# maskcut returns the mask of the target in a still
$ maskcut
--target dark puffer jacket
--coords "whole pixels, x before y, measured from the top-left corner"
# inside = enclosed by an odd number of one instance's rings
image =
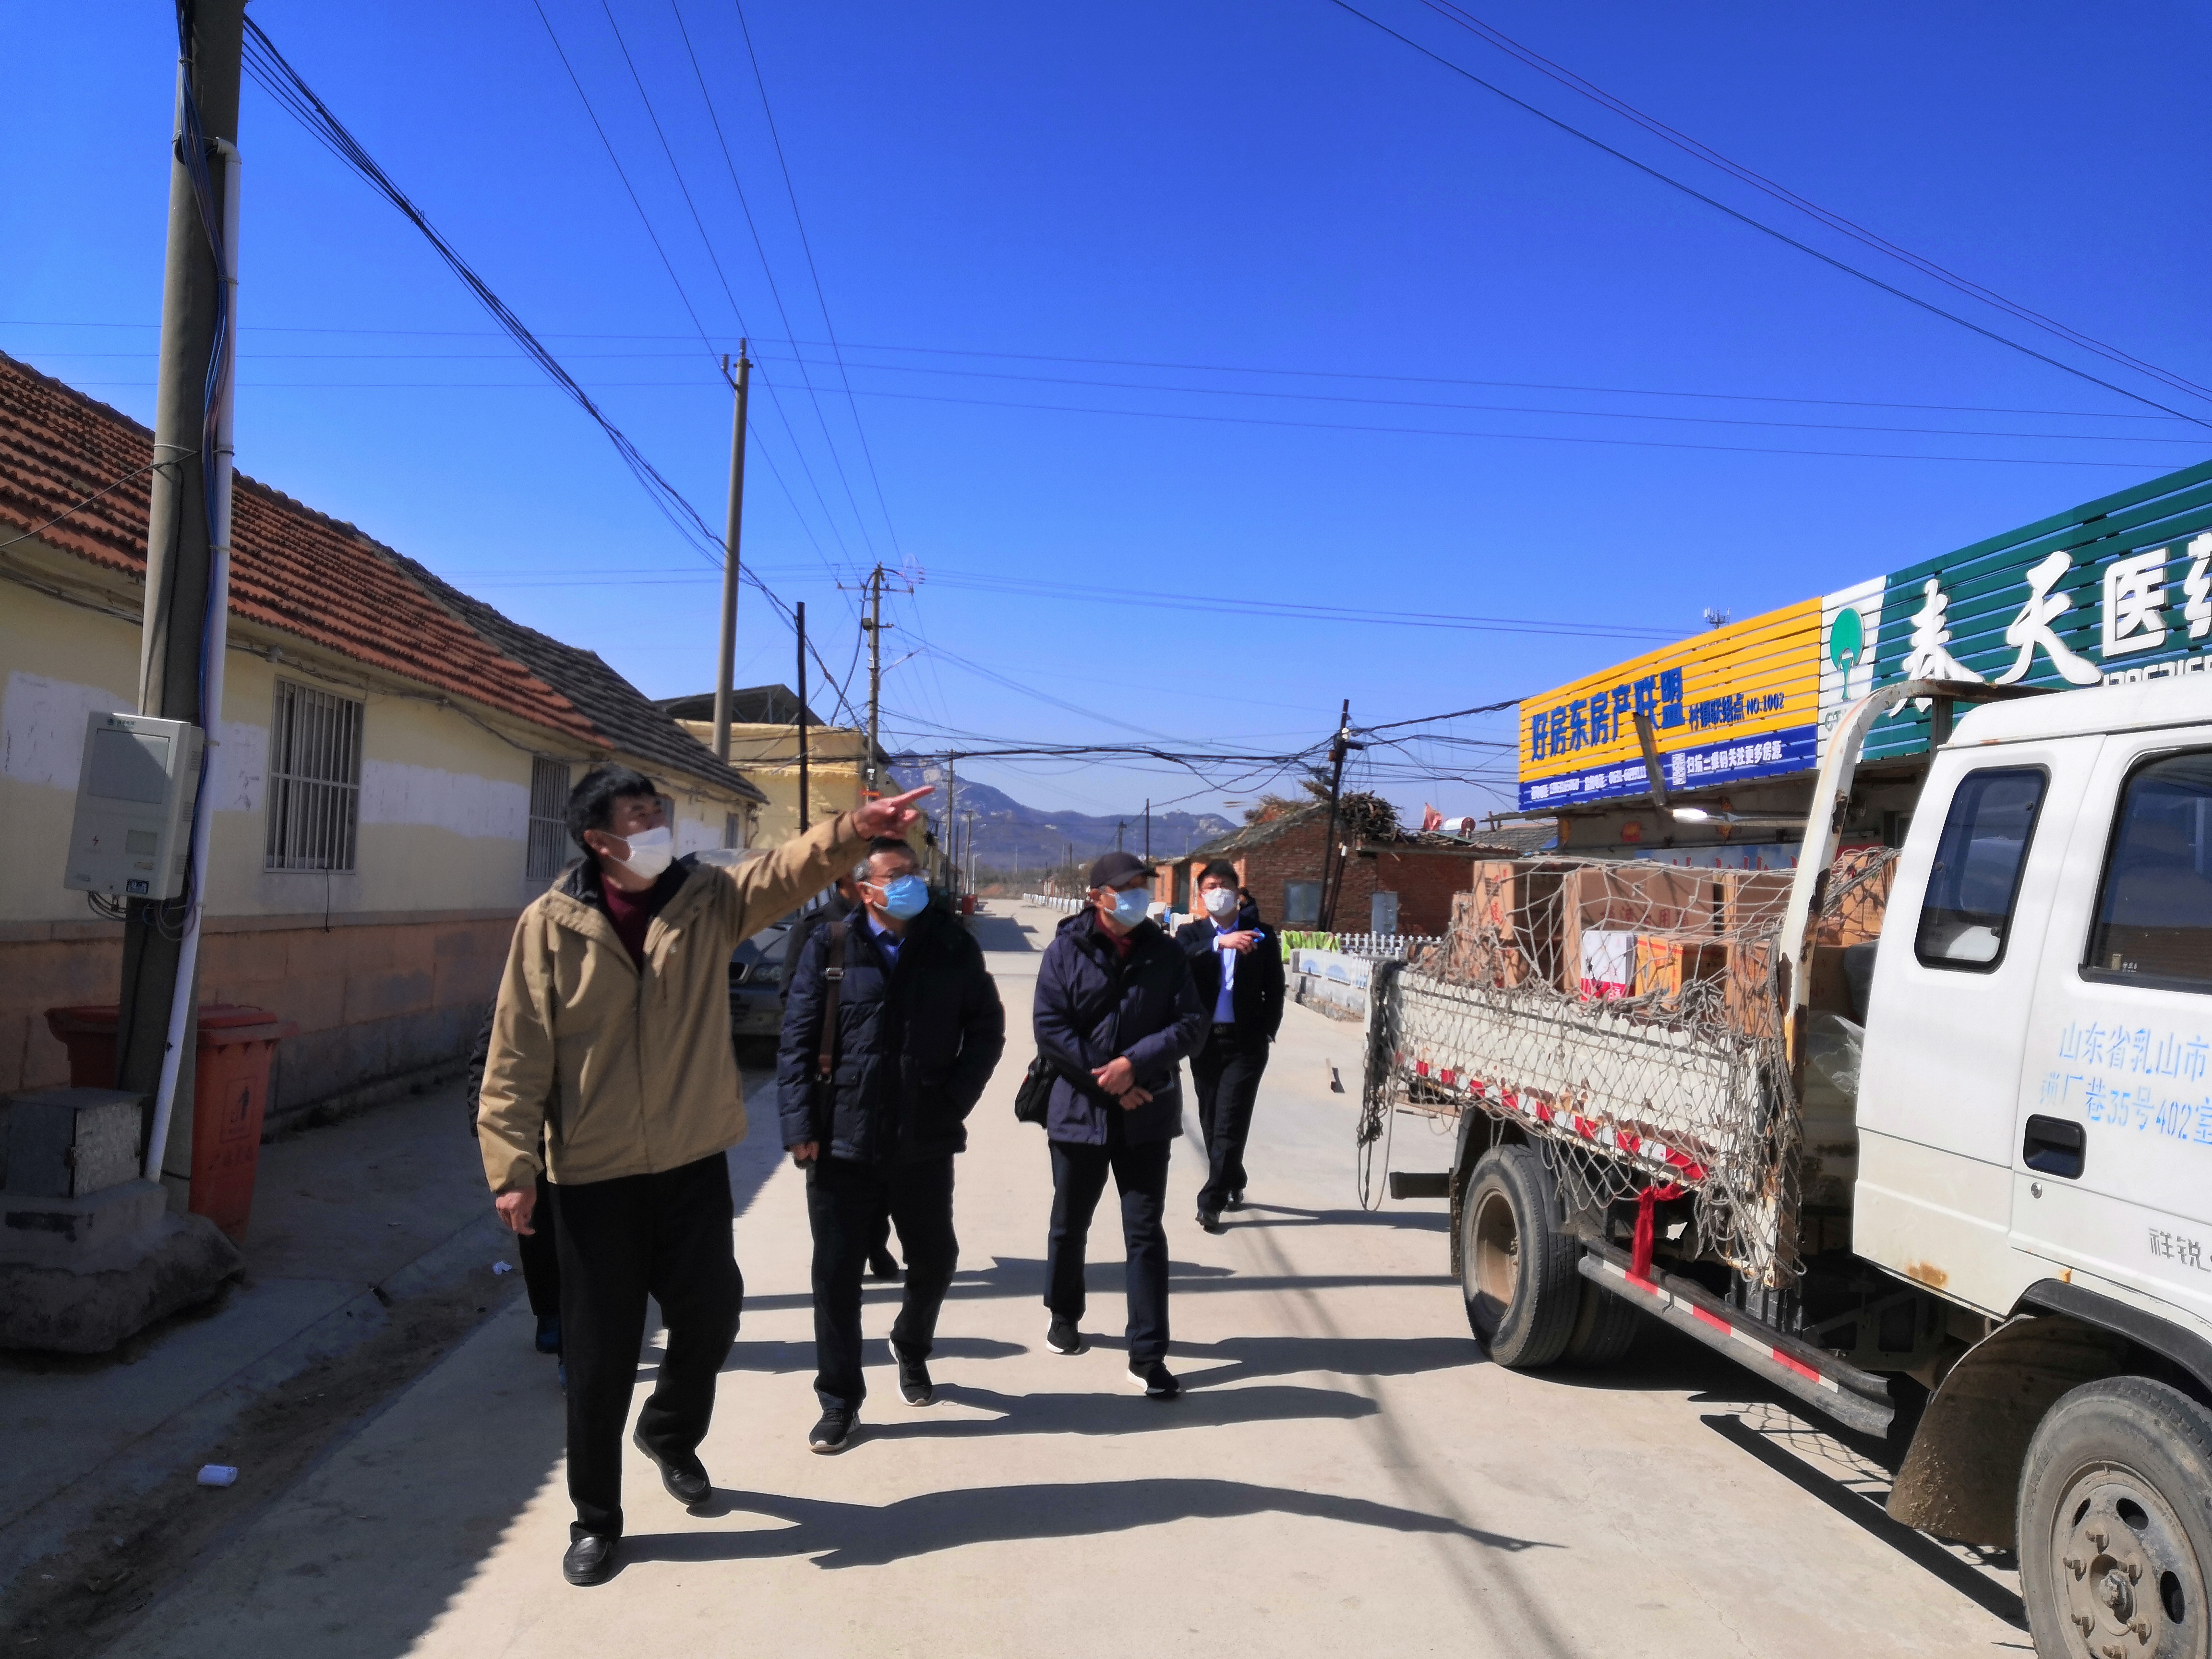
[[[825,1112],[815,1088],[826,998],[825,969],[833,929],[826,924],[813,930],[787,973],[786,1005],[778,1066],[781,1124],[786,1148],[817,1140],[829,1157],[863,1162],[909,1161],[963,1152],[967,1145],[964,1120],[980,1097],[1005,1047],[1005,1022],[1002,1004],[979,946],[957,918],[933,906],[909,921],[894,967],[888,962],[860,908],[848,917],[832,1084]]]
[[[1050,1140],[1094,1146],[1106,1144],[1109,1113],[1121,1114],[1125,1138],[1133,1143],[1171,1139],[1181,1133],[1180,1061],[1197,1050],[1208,1033],[1208,1015],[1199,1000],[1185,952],[1149,921],[1127,935],[1132,948],[1124,960],[1093,910],[1086,909],[1064,920],[1041,961],[1033,1016],[1036,1049],[1056,1070],[1045,1127]],[[1139,1084],[1154,1097],[1149,1103],[1127,1110],[1094,1083],[1091,1072],[1122,1055],[1130,1060]]]

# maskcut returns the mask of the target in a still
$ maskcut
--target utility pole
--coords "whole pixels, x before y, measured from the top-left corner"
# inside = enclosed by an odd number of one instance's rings
[[[1339,854],[1336,839],[1343,770],[1349,750],[1365,745],[1352,744],[1349,736],[1349,697],[1343,701],[1339,727],[1330,750],[1332,769],[1328,799],[1327,826],[1323,846],[1322,890],[1318,926],[1322,932],[1333,931],[1336,902],[1340,888],[1344,859]]]
[[[977,890],[977,869],[975,838],[976,813],[971,811],[966,814],[968,826],[966,842],[968,861],[968,891],[972,894]]]
[[[794,608],[796,623],[798,709],[796,714],[799,792],[798,829],[802,836],[808,830],[810,820],[809,805],[810,777],[809,769],[806,664],[805,605],[804,600],[796,602]]]
[[[1125,820],[1117,821],[1115,848],[1116,852],[1123,850],[1123,838],[1127,825]]]
[[[868,636],[870,675],[866,738],[866,752],[864,761],[864,799],[873,799],[881,793],[878,764],[881,670],[880,636],[885,625],[881,622],[881,605],[884,571],[879,562],[872,571],[866,585],[869,596],[867,614],[860,623]]]
[[[714,753],[718,760],[727,763],[730,747],[730,710],[740,565],[739,556],[747,426],[747,401],[750,363],[746,356],[746,342],[741,338],[734,380],[734,406],[726,533],[726,556],[722,592],[717,677],[713,712]],[[726,379],[730,376],[730,361],[726,356],[721,361]]]
[[[1144,857],[1148,864],[1151,859],[1151,823],[1150,799],[1146,798],[1144,807],[1143,832]]]
[[[179,68],[172,159],[138,695],[139,713],[218,731],[227,621],[237,238],[238,125],[245,0],[186,0],[179,8]],[[171,1122],[191,1123],[193,1067],[183,1062],[197,1053],[194,983],[216,756],[207,753],[194,820],[189,890],[179,901],[135,901],[125,916],[115,1085],[153,1098],[143,1168],[150,1177],[165,1170]]]
[[[955,811],[957,801],[957,775],[956,756],[948,750],[946,764],[946,793],[944,820],[949,839],[954,836],[957,820]],[[952,862],[951,876],[957,890],[958,866],[956,859]],[[953,843],[949,840],[946,851],[951,852]]]

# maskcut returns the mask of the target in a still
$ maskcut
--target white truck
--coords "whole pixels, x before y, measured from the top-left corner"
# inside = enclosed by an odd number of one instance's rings
[[[1612,1003],[1513,990],[1527,967],[1455,980],[1437,963],[1377,973],[1370,992],[1366,1122],[1406,1107],[1458,1116],[1454,1165],[1444,1176],[1393,1176],[1398,1194],[1449,1196],[1453,1261],[1474,1333],[1504,1365],[1619,1362],[1632,1344],[1639,1308],[1738,1360],[1837,1422],[1904,1445],[1889,1513],[1944,1538],[2016,1549],[2033,1638],[2043,1659],[2203,1659],[2212,1649],[2212,678],[2181,677],[1973,706],[1937,741],[1893,869],[1878,939],[1860,950],[1859,1020],[1820,1011],[1811,957],[1865,733],[1906,698],[1966,702],[1996,689],[1912,681],[1846,710],[1819,773],[1802,854],[1768,958],[1768,1021],[1668,1022],[1629,997]],[[1806,1200],[1826,1153],[1831,1213]]]

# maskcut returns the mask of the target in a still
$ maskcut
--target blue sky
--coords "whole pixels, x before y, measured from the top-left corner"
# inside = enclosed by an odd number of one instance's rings
[[[900,744],[1152,741],[1277,753],[1319,740],[1348,695],[1356,721],[1398,720],[1534,692],[1632,653],[1637,630],[1691,633],[1709,605],[1741,617],[1871,575],[2203,457],[2209,435],[1929,316],[1735,223],[1489,95],[1326,0],[1079,8],[749,1],[749,22],[814,262],[811,272],[732,0],[542,0],[672,264],[664,268],[531,0],[342,8],[256,0],[252,14],[369,149],[712,523],[720,524],[730,410],[714,361],[745,327],[763,343],[744,555],[809,620],[841,677],[857,639],[848,584],[878,557],[921,576],[888,607],[886,726]],[[1771,179],[2014,300],[2183,376],[2212,381],[2202,299],[2212,195],[2194,115],[2209,54],[2206,13],[2183,7],[1516,3],[1479,11],[1493,27]],[[408,226],[248,85],[239,445],[243,469],[422,559],[529,623],[599,652],[654,696],[711,685],[715,576],[665,526],[593,427],[533,374]],[[0,156],[0,346],[144,419],[159,308],[174,33],[160,5],[11,8],[16,131],[40,135]],[[1853,245],[1516,63],[1421,0],[1358,0],[1361,9],[1544,110],[1878,276],[2148,396],[2212,413]],[[1265,780],[1103,760],[969,763],[1021,799],[1087,811],[1247,801]],[[1504,806],[1510,757],[1432,748],[1433,781],[1395,758],[1369,778],[1409,808]],[[1253,601],[1568,624],[1566,634],[1394,626],[1255,614]],[[739,683],[793,678],[791,635],[750,593],[740,620]],[[710,259],[610,24],[610,7],[713,247]],[[1073,589],[1215,597],[1211,611],[1134,606]],[[1463,737],[1510,738],[1500,717],[1459,723]],[[814,271],[844,356],[831,362]]]

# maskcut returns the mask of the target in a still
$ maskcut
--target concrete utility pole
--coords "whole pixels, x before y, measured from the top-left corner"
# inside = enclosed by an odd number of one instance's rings
[[[1338,856],[1336,837],[1342,776],[1349,748],[1349,697],[1343,702],[1338,729],[1330,750],[1332,769],[1328,798],[1328,813],[1323,849],[1322,902],[1317,920],[1320,931],[1333,931],[1336,900],[1340,884],[1342,860]]]
[[[226,586],[230,483],[230,380],[228,358],[234,345],[236,158],[245,0],[186,0],[181,9],[177,118],[173,145],[138,696],[140,714],[197,724],[216,736],[222,710],[203,702],[206,684],[220,689]],[[120,991],[117,1087],[156,1098],[145,1156],[149,1172],[164,1168],[167,1123],[191,1124],[196,1024],[192,1009],[200,894],[196,883],[180,921],[168,900],[132,902],[126,915]],[[204,877],[207,811],[196,813],[195,877]],[[203,665],[210,628],[216,633],[216,661]],[[212,384],[222,386],[216,408],[206,400]],[[231,243],[218,250],[210,232]]]
[[[865,797],[873,799],[882,793],[878,761],[881,673],[880,636],[886,624],[881,621],[881,602],[884,572],[879,562],[872,571],[867,581],[869,611],[860,624],[868,635],[870,677],[866,739],[867,751],[864,761]]]
[[[967,823],[966,847],[968,860],[968,891],[971,894],[976,890],[977,880],[977,869],[975,840],[976,813],[971,811],[966,814]]]
[[[731,699],[740,566],[739,559],[747,425],[747,401],[750,363],[745,355],[746,341],[741,339],[734,380],[734,405],[717,677],[713,713],[714,752],[718,760],[726,763],[729,758]],[[726,377],[730,375],[730,361],[726,356],[721,362]]]
[[[809,828],[809,771],[805,617],[805,601],[798,601],[794,607],[796,624],[798,709],[796,713],[799,792],[798,828],[802,836]]]
[[[1123,850],[1123,839],[1127,826],[1126,820],[1117,821],[1115,848],[1116,852]]]
[[[957,770],[955,756],[948,750],[946,767],[946,792],[944,819],[948,838],[947,852],[952,851],[957,840],[955,835],[957,797]],[[956,890],[958,872],[957,858],[951,860],[951,872]]]
[[[1149,798],[1146,799],[1144,808],[1143,833],[1144,858],[1149,863],[1151,857],[1151,816]]]

